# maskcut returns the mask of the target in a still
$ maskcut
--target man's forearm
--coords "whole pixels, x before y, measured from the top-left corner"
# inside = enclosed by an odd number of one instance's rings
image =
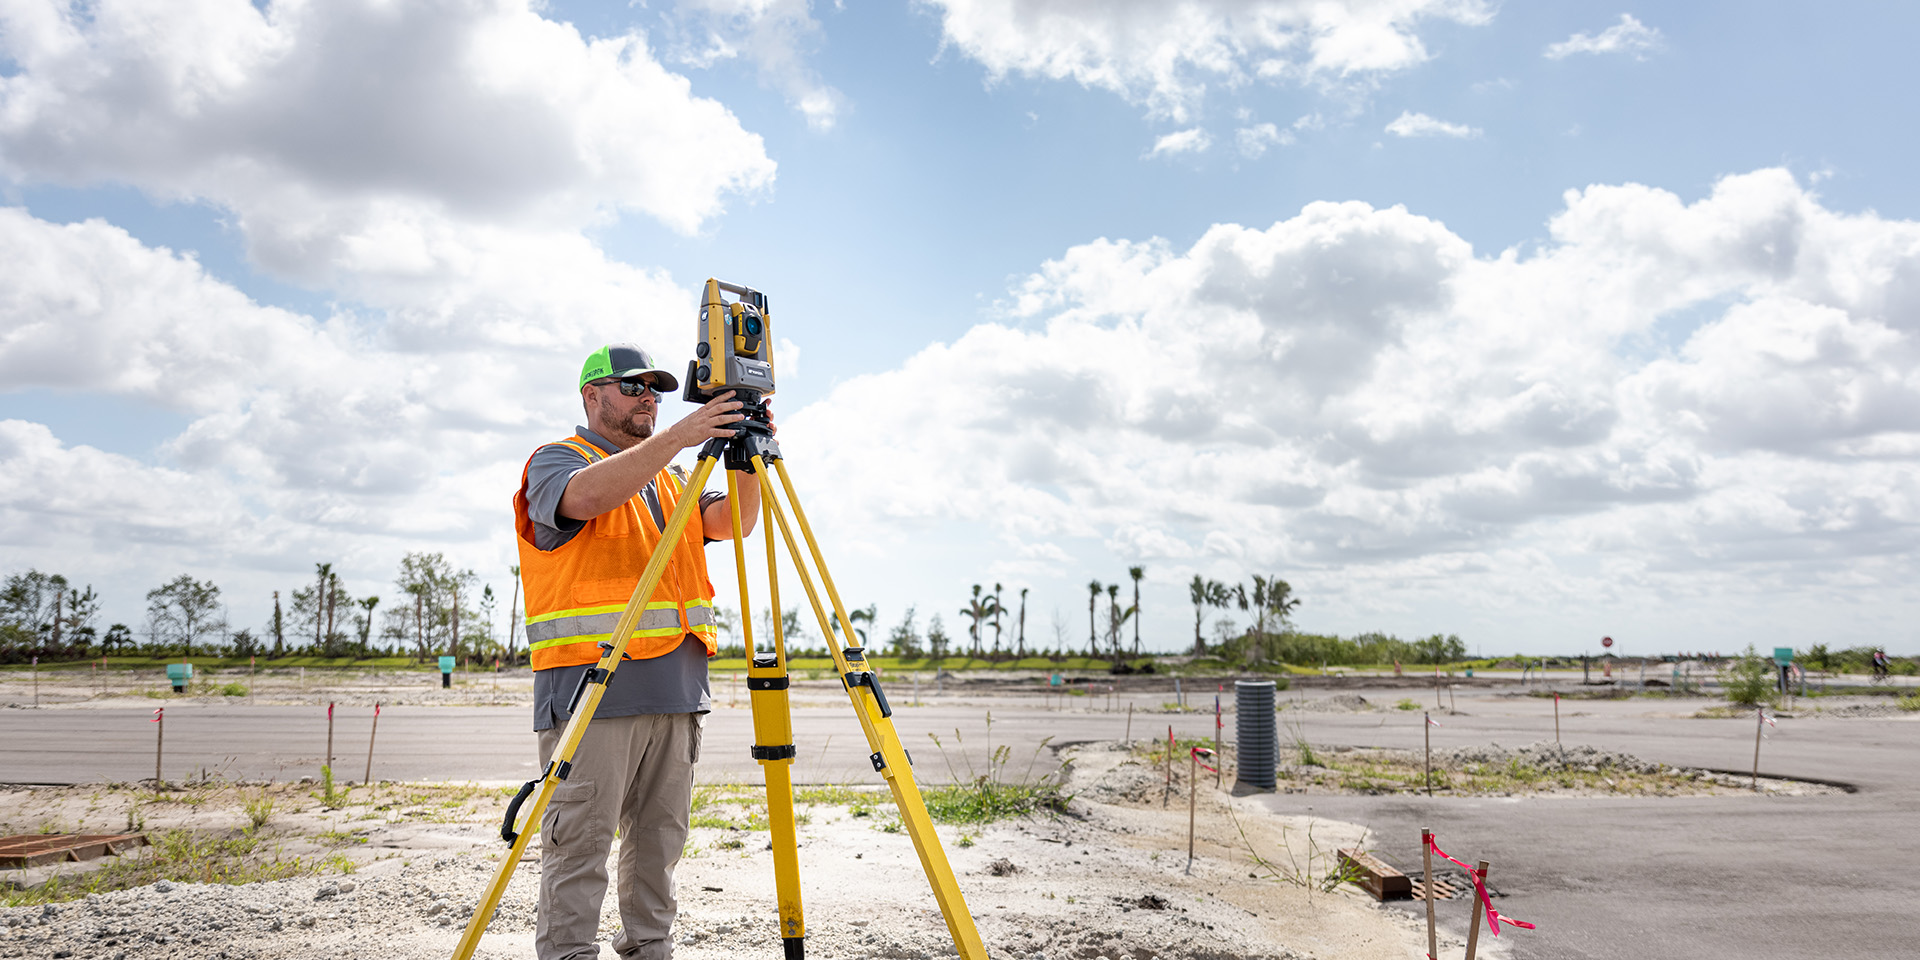
[[[569,519],[586,521],[615,508],[633,497],[670,462],[680,448],[662,435],[656,435],[610,457],[592,464],[572,476],[561,499],[558,512]]]
[[[743,537],[752,534],[760,512],[761,496],[758,477],[752,473],[733,472],[735,494],[739,501]],[[728,501],[723,499],[710,505],[703,511],[702,516],[705,538],[712,540],[730,539],[732,535],[731,509]]]

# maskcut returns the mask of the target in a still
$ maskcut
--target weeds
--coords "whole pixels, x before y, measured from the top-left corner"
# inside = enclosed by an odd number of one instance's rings
[[[1292,745],[1299,757],[1299,765],[1304,766],[1322,766],[1304,732],[1304,726],[1298,717],[1286,720],[1285,727]]]
[[[1402,698],[1395,703],[1395,709],[1403,711],[1411,711],[1420,709],[1420,705],[1411,698]]]
[[[262,789],[246,799],[244,805],[252,830],[256,831],[267,824],[275,808],[275,800],[266,789]]]
[[[1233,820],[1251,861],[1277,881],[1307,890],[1310,905],[1314,891],[1330,892],[1343,883],[1357,879],[1359,875],[1356,865],[1334,861],[1337,866],[1321,869],[1319,879],[1315,878],[1315,865],[1327,858],[1327,853],[1319,848],[1313,836],[1314,821],[1309,819],[1305,837],[1306,850],[1304,860],[1296,855],[1293,844],[1287,841],[1288,827],[1281,827],[1281,848],[1286,858],[1286,862],[1265,858],[1258,851],[1230,806],[1228,811]],[[1356,847],[1364,848],[1366,838],[1364,833]]]
[[[1051,737],[1044,738],[1036,747],[1019,779],[1014,781],[1006,776],[1011,750],[1008,746],[991,747],[992,718],[990,713],[986,717],[989,750],[986,773],[979,773],[962,750],[962,758],[968,769],[967,776],[962,778],[938,735],[929,733],[955,782],[951,785],[926,789],[921,793],[929,814],[936,822],[982,824],[1005,818],[1028,815],[1040,810],[1059,812],[1065,809],[1070,797],[1061,792],[1061,780],[1057,774],[1045,774],[1035,779],[1031,772],[1040,752],[1050,744]],[[957,745],[964,745],[962,734],[956,729],[953,736]]]
[[[346,804],[348,792],[337,789],[331,768],[327,766],[322,766],[322,792],[318,795],[324,805],[329,809],[339,809]],[[463,801],[454,800],[446,802],[446,805],[457,805]]]
[[[795,788],[795,802],[803,804],[850,805],[870,803],[874,795],[871,790],[844,784],[827,785]]]
[[[319,860],[274,857],[261,863],[253,859],[261,838],[245,831],[231,835],[198,834],[185,828],[160,832],[151,837],[152,848],[148,855],[120,858],[76,878],[54,877],[37,886],[0,895],[0,906],[23,906],[79,899],[89,895],[144,886],[163,879],[176,882],[238,884],[284,879],[326,872],[351,872],[352,862],[338,855]]]

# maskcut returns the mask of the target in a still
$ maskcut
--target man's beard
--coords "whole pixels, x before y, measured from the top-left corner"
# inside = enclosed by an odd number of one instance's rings
[[[650,438],[654,431],[652,416],[643,420],[641,412],[637,411],[625,419],[612,425],[619,437],[613,438],[629,441],[623,446],[630,446],[640,441]]]

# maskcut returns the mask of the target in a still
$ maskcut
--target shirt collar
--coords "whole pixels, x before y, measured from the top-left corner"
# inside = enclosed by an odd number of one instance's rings
[[[587,427],[583,426],[576,426],[576,434],[604,451],[609,455],[619,452],[623,449]]]

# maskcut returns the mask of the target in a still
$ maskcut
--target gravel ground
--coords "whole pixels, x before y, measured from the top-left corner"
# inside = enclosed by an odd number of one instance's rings
[[[1100,784],[1114,776],[1131,779],[1131,753],[1124,746],[1093,744],[1067,750],[1073,800],[1067,814],[1008,820],[982,827],[937,828],[991,956],[1016,960],[1301,960],[1330,957],[1393,960],[1420,953],[1412,923],[1353,889],[1314,893],[1266,865],[1301,862],[1321,876],[1336,844],[1363,843],[1364,831],[1350,824],[1275,816],[1203,779],[1196,810],[1196,859],[1187,862],[1188,811],[1153,792],[1133,799]],[[380,822],[353,873],[227,886],[165,881],[58,904],[0,909],[0,958],[282,958],[445,958],[499,867],[498,803],[483,794],[436,823]],[[907,834],[893,831],[892,807],[882,792],[868,810],[830,803],[808,807],[800,850],[810,955],[863,960],[932,960],[955,955]],[[737,960],[742,951],[778,957],[771,861],[762,831],[697,827],[678,872],[682,912],[674,933],[681,960]],[[530,956],[539,864],[521,863],[477,955],[489,958]],[[9,804],[58,800],[84,807],[86,787],[9,792]],[[208,801],[190,811],[209,830],[220,818]],[[602,931],[611,938],[618,916],[608,905]],[[1454,942],[1442,958],[1462,953]]]
[[[1281,710],[1321,713],[1354,713],[1367,712],[1377,708],[1362,696],[1351,694],[1337,694],[1331,696],[1309,699],[1296,699],[1282,701],[1280,705]]]

